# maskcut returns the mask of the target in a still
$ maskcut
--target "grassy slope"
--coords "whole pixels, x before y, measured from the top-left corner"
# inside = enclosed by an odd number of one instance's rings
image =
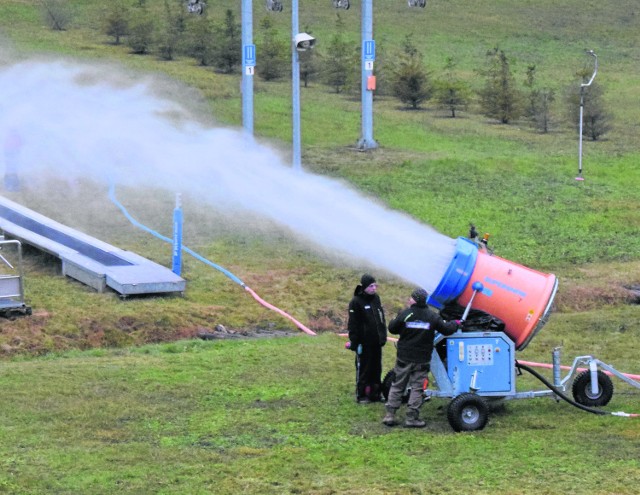
[[[121,351],[102,351],[11,363],[0,378],[4,398],[11,400],[12,406],[4,409],[0,433],[2,460],[0,487],[8,493],[275,493],[354,494],[471,493],[548,494],[633,494],[640,479],[637,452],[640,443],[636,420],[590,415],[549,399],[515,401],[493,411],[488,428],[475,434],[453,435],[446,420],[446,401],[434,400],[422,409],[430,424],[425,430],[388,429],[380,424],[382,406],[360,407],[352,401],[352,363],[336,337],[328,334],[314,339],[303,336],[259,341],[185,342]],[[630,333],[613,332],[603,359],[615,352],[617,363],[632,365],[634,353],[624,351]],[[637,410],[637,392],[632,394],[618,384],[610,410]],[[518,379],[523,387],[541,388],[526,377]],[[584,344],[576,342],[565,351],[574,352]]]
[[[516,401],[493,413],[487,430],[474,435],[451,435],[441,400],[424,407],[430,422],[426,432],[389,431],[380,425],[381,407],[359,408],[351,402],[352,362],[333,335],[312,339],[301,337],[268,341],[182,342],[162,346],[5,360],[0,378],[3,393],[0,490],[9,493],[454,493],[634,493],[639,481],[637,421],[587,415],[547,399]],[[591,353],[625,371],[637,372],[634,350],[640,325],[637,307],[620,305],[622,286],[639,281],[637,107],[626,103],[637,98],[639,53],[636,44],[639,13],[634,2],[589,2],[431,1],[427,10],[408,12],[405,1],[376,1],[376,38],[397,47],[407,31],[423,42],[427,62],[435,71],[451,52],[472,82],[486,50],[498,44],[515,57],[520,75],[528,63],[537,62],[545,83],[561,89],[581,66],[581,48],[593,47],[601,57],[601,80],[615,118],[613,130],[602,143],[585,143],[586,183],[575,184],[577,138],[574,131],[561,128],[544,137],[520,126],[497,126],[470,112],[454,122],[430,108],[417,112],[399,111],[395,100],[377,99],[375,136],[384,149],[370,155],[345,153],[359,135],[358,101],[333,95],[317,83],[303,92],[303,123],[304,151],[306,167],[344,179],[454,236],[465,233],[469,220],[490,232],[500,255],[562,275],[561,309],[520,358],[548,362],[552,347],[563,345],[564,365],[574,356]],[[42,354],[53,350],[138,344],[186,337],[220,323],[235,328],[289,324],[261,308],[222,276],[188,259],[184,268],[190,286],[186,298],[121,301],[113,294],[100,295],[55,276],[56,266],[35,253],[28,256],[27,290],[36,315],[0,324],[0,340],[6,355]],[[319,257],[270,227],[235,229],[216,215],[186,201],[185,212],[201,227],[185,234],[196,248],[241,276],[265,298],[321,330],[343,329],[344,308],[358,271]],[[219,76],[185,59],[164,64],[151,57],[133,57],[96,34],[95,12],[103,2],[83,0],[74,29],[58,34],[41,27],[38,14],[28,2],[2,0],[0,6],[3,33],[24,50],[114,61],[139,71],[162,72],[200,89],[218,121],[237,125],[241,116],[237,77]],[[23,192],[24,203],[92,234],[165,263],[170,249],[127,225],[99,190],[87,188],[44,199]],[[288,149],[289,84],[266,84],[256,80],[256,131]],[[323,2],[305,2],[301,25],[309,24],[318,40],[331,35],[335,13]],[[120,192],[133,211],[155,222],[152,212],[172,209],[172,198],[160,194],[142,198]],[[382,286],[386,306],[392,313],[405,299],[406,287],[391,280]],[[637,393],[620,386],[609,409],[638,411]],[[345,16],[354,40],[358,38],[358,1]],[[93,204],[86,217],[69,217],[70,206]],[[275,19],[286,34],[289,20],[287,13]],[[385,368],[391,365],[394,352],[387,350]],[[255,0],[256,19],[265,13]],[[522,387],[538,386],[524,377]]]

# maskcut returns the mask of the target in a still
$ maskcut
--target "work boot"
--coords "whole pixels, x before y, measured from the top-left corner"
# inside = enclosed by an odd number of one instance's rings
[[[395,417],[396,409],[388,406],[386,408],[386,413],[382,421],[383,424],[390,427],[397,425],[397,423]]]
[[[419,419],[419,411],[414,409],[408,409],[407,412],[406,419],[404,425],[405,427],[416,428],[422,428],[426,426],[426,422]]]

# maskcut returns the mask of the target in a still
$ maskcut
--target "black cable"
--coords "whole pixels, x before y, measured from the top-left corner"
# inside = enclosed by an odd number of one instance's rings
[[[537,378],[558,396],[570,404],[578,408],[591,413],[601,415],[608,415],[609,413],[601,410],[588,407],[574,401],[568,397],[547,380],[547,379],[532,368],[526,365],[519,363],[517,360],[515,364],[518,369],[522,369],[530,373]]]

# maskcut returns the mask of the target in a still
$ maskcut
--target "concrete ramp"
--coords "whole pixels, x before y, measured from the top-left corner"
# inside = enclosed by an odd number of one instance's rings
[[[74,229],[70,228],[7,199],[0,196],[0,227],[6,235],[10,236],[59,258],[62,262],[62,273],[83,283],[102,293],[108,286],[123,296],[183,292],[186,285],[185,280],[175,274],[171,270],[134,253],[115,247]]]

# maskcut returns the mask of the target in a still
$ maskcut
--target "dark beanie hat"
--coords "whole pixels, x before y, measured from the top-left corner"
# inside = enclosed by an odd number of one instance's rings
[[[411,297],[416,303],[417,304],[421,306],[426,304],[427,299],[428,297],[428,293],[425,289],[418,287],[412,292]]]
[[[364,274],[361,278],[361,279],[360,283],[364,290],[365,289],[370,285],[377,282],[376,281],[376,280],[372,275],[368,274]]]

